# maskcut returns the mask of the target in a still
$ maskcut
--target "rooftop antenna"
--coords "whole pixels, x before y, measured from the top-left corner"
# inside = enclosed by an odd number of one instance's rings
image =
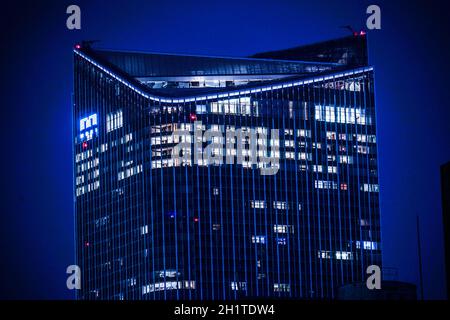
[[[349,25],[344,25],[346,26],[341,26],[340,28],[346,29],[350,31],[352,34],[353,35],[355,35],[357,33],[353,28],[353,27]]]
[[[364,36],[366,35],[366,31],[363,30],[359,31],[359,32],[354,29],[353,28],[352,26],[348,25],[344,26],[339,27],[342,28],[349,30],[352,34],[352,35],[356,37],[359,36]]]

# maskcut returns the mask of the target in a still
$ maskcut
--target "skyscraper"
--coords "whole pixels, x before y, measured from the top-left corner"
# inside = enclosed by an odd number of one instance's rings
[[[236,299],[246,297],[333,298],[341,285],[365,280],[367,265],[381,265],[381,247],[373,68],[367,65],[366,35],[361,34],[314,45],[258,54],[248,58],[230,58],[99,50],[85,44],[74,46],[73,142],[74,146],[74,185],[77,261],[82,273],[82,287],[78,294],[79,299]]]

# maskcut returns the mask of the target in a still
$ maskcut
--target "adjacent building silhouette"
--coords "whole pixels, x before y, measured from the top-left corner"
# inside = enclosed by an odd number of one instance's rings
[[[450,233],[449,229],[450,227],[450,162],[448,162],[441,166],[441,191],[442,203],[443,215],[444,237],[445,261],[446,267],[446,271],[447,299],[450,299]]]
[[[83,43],[74,48],[73,140],[74,158],[74,192],[76,227],[77,260],[82,272],[82,286],[78,293],[79,299],[235,299],[253,297],[270,297],[315,299],[336,297],[337,289],[346,284],[365,281],[367,265],[381,264],[379,196],[373,68],[367,64],[366,35],[361,33],[353,36],[304,47],[258,54],[248,58],[233,58],[102,50]]]

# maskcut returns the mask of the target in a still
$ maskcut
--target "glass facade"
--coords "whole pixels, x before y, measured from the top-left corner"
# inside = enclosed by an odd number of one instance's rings
[[[341,285],[366,279],[366,267],[373,264],[381,265],[381,249],[373,67],[324,62],[316,63],[316,69],[280,78],[279,70],[306,70],[310,62],[261,59],[263,68],[257,68],[259,59],[229,59],[228,84],[221,87],[150,88],[147,82],[156,77],[161,81],[176,74],[131,74],[129,70],[150,70],[156,62],[156,71],[177,69],[175,65],[165,68],[157,54],[116,53],[109,59],[109,53],[83,47],[74,50],[74,184],[77,260],[82,272],[82,286],[78,293],[79,299],[237,299],[246,297],[333,298]],[[214,69],[214,58],[209,57],[191,67],[197,74],[201,65],[212,78],[224,76],[223,72],[208,72]],[[246,60],[253,69],[233,76],[233,65],[241,71]],[[271,160],[271,174],[264,174],[265,162],[261,160],[268,155]],[[183,82],[197,82],[197,76],[185,72]],[[251,158],[250,141],[256,141],[256,157]],[[259,81],[238,82],[251,76]],[[185,71],[190,67],[180,58]],[[116,62],[118,55],[127,62]],[[128,64],[126,73],[123,63]]]

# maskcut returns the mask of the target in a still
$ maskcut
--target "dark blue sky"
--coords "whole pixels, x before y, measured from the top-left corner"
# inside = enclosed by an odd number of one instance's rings
[[[367,7],[373,1],[243,1],[129,1],[40,1],[18,1],[11,7],[2,6],[0,24],[2,35],[1,127],[3,140],[0,216],[1,222],[0,298],[64,299],[74,297],[65,287],[65,267],[74,263],[71,129],[72,45],[81,39],[100,39],[102,47],[109,48],[226,56],[243,56],[263,51],[285,48],[347,35],[339,26],[351,25],[360,30],[365,24]],[[375,1],[382,9],[382,30],[368,32],[370,61],[376,68],[377,109],[384,266],[397,268],[400,280],[418,282],[417,249],[415,218],[419,214],[422,224],[422,239],[425,297],[432,299],[445,297],[439,166],[450,159],[450,91],[448,87],[449,64],[448,60],[450,20],[440,1],[407,1]],[[82,31],[70,31],[65,28],[66,7],[71,4],[79,4],[82,11]]]

